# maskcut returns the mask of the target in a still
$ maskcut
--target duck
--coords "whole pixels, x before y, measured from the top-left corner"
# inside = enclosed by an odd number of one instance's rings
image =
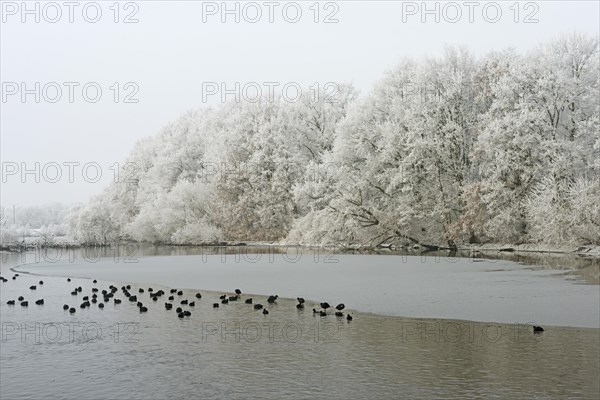
[[[178,314],[178,318],[179,318],[183,319],[185,315],[184,314],[183,312],[179,312]]]
[[[24,299],[24,297],[23,296],[19,296],[18,299],[18,301],[23,301]]]
[[[182,305],[186,305],[188,304],[188,300],[187,299],[185,300],[181,300],[180,304]]]
[[[44,300],[42,299],[38,299],[40,300],[36,300],[35,303],[37,305],[42,305],[44,304]]]
[[[177,307],[176,310],[177,313],[181,313],[183,311],[181,307]]]
[[[66,304],[63,305],[63,310],[69,310],[69,306]]]
[[[21,304],[21,306],[26,307],[28,307],[28,301],[23,301],[19,304]]]
[[[219,298],[222,300],[226,299],[227,297],[227,295],[223,294],[225,295],[221,295]]]
[[[141,306],[139,310],[141,314],[142,313],[149,311],[148,310],[148,308],[144,306],[142,306],[142,308]]]
[[[178,296],[182,296],[183,294],[183,290],[182,292],[181,290],[177,292],[177,294]]]
[[[297,309],[304,309],[304,304],[302,303],[298,303],[296,306]]]
[[[213,308],[219,308],[219,303],[213,303]]]
[[[115,297],[114,302],[116,304],[120,304],[121,302],[121,300],[120,299],[116,299]]]
[[[323,310],[319,312],[320,316],[323,317],[327,315],[326,311]]]
[[[346,317],[347,321],[352,321],[353,319],[353,317],[349,314],[348,313]]]
[[[268,303],[271,304],[275,303],[278,298],[278,295],[271,295],[267,300]]]
[[[300,297],[297,297],[297,300],[299,304],[303,304],[305,303],[305,299]]]
[[[69,313],[72,314],[76,312],[76,309],[72,307],[72,308],[69,309]]]
[[[39,285],[43,285],[44,283],[41,279],[38,283]]]
[[[33,285],[28,288],[31,290],[35,290],[38,288],[34,285]]]
[[[255,304],[253,308],[256,310],[260,310],[263,309],[263,305],[259,304]]]
[[[191,316],[191,312],[188,310],[187,310],[183,312],[184,314],[184,316]]]
[[[335,314],[336,317],[342,317],[345,315],[340,311],[336,311]]]
[[[240,294],[242,293],[240,289],[235,289],[235,293],[238,295],[242,295]]]
[[[169,296],[168,299],[169,301],[173,301],[174,300],[174,296]]]
[[[93,283],[96,284],[97,282],[96,278],[95,280],[94,278]],[[130,288],[128,285],[128,290]]]
[[[195,297],[198,299],[200,299],[202,297],[201,293],[196,293]]]
[[[158,300],[158,296],[153,296],[152,299],[153,301],[157,301]]]
[[[191,302],[190,302],[187,304],[191,307],[195,307],[195,302],[193,301]]]
[[[320,307],[324,309],[325,310],[329,308],[330,308],[330,307],[329,303],[325,302],[321,302],[323,303],[320,303]]]
[[[148,290],[148,292],[153,292],[153,288],[149,287]]]
[[[173,305],[170,303],[165,303],[165,308],[168,310],[172,309]]]
[[[236,301],[238,300],[238,296],[237,295],[235,296],[229,296],[228,300],[231,301]]]
[[[335,310],[342,311],[345,307],[346,306],[342,303],[338,304],[335,308],[337,309]]]
[[[228,304],[229,302],[229,300],[228,299],[224,299],[220,302],[223,304]]]
[[[245,304],[252,304],[253,300],[252,298],[249,298],[245,300]]]
[[[263,315],[268,315],[269,313],[270,312],[266,309],[263,309],[262,311]]]
[[[130,296],[129,299],[129,301],[134,302],[138,301],[137,300],[137,296],[133,295],[135,296]]]
[[[100,308],[104,308],[104,303],[99,303],[98,306]]]
[[[144,289],[143,288],[139,288],[138,291],[140,293],[144,293]]]
[[[538,326],[533,326],[533,332],[535,333],[539,333],[544,332],[544,329],[542,327]]]
[[[71,282],[71,278],[67,278],[67,282]]]
[[[7,305],[15,305],[15,300],[9,300],[8,302],[7,300]]]

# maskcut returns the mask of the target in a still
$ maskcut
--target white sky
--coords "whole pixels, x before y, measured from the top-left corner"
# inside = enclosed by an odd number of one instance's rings
[[[514,1],[497,2],[502,13],[497,23],[486,22],[482,9],[487,6],[487,19],[495,18],[494,2],[474,2],[473,23],[469,22],[469,7],[466,2],[456,1],[463,17],[454,24],[443,20],[445,2],[439,2],[441,22],[435,23],[433,14],[421,21],[422,2],[347,1],[321,2],[319,20],[334,11],[337,23],[314,23],[314,1],[298,2],[303,13],[298,23],[287,23],[281,10],[288,2],[278,2],[273,14],[275,23],[268,22],[269,6],[261,1],[256,2],[264,15],[258,23],[247,23],[241,11],[239,24],[229,14],[225,23],[221,22],[221,2],[179,1],[150,1],[120,2],[119,24],[114,22],[113,1],[97,1],[103,14],[97,23],[85,22],[82,8],[87,5],[87,18],[94,18],[94,7],[86,2],[77,2],[73,13],[74,23],[69,23],[69,6],[57,0],[62,16],[55,24],[46,20],[55,18],[57,8],[42,2],[27,1],[30,10],[38,3],[40,22],[35,23],[35,14],[23,14],[21,2],[2,1],[0,76],[2,82],[0,153],[3,171],[0,201],[5,206],[84,201],[104,188],[112,179],[111,165],[124,160],[138,139],[157,133],[163,126],[187,110],[220,102],[220,96],[211,96],[203,104],[202,91],[203,82],[226,82],[231,89],[234,83],[295,82],[304,87],[335,81],[351,82],[363,93],[403,56],[440,55],[445,45],[464,45],[478,56],[494,49],[511,47],[524,51],[564,33],[576,31],[598,36],[600,12],[598,1],[551,1],[521,2],[514,8]],[[22,102],[19,84],[23,82],[29,90],[56,81],[62,89],[62,97],[56,104],[46,101],[56,96],[52,88],[36,103],[32,93]],[[114,102],[111,84],[119,82],[121,97],[132,91],[123,85],[132,81],[140,90],[134,97],[139,103]],[[90,82],[98,83],[103,95],[97,103],[90,103],[82,97],[82,86]],[[82,166],[87,163],[99,163],[103,178],[93,184],[82,177]],[[34,170],[36,162],[40,163],[40,183],[33,174],[21,176],[22,166]],[[121,20],[133,10],[139,22],[126,24]],[[65,82],[77,82],[72,103]],[[61,165],[62,177],[52,184],[56,171],[51,162]],[[78,162],[70,183],[67,163]],[[446,6],[446,17],[455,18],[456,7]],[[533,12],[537,23],[523,23],[524,18]],[[218,7],[217,15],[203,15],[203,10]],[[293,5],[288,5],[286,17],[294,18]],[[16,175],[6,175],[15,164],[20,168]],[[255,8],[246,8],[248,18],[255,17]],[[415,8],[420,8],[415,15],[402,14]],[[520,9],[518,23],[514,22],[516,8]],[[428,2],[426,6],[433,10],[436,2]],[[92,179],[95,171],[91,167],[88,180]]]

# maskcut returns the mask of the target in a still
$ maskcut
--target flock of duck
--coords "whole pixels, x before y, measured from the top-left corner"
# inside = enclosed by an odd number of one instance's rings
[[[166,310],[174,310],[179,318],[191,317],[192,313],[189,309],[195,307],[196,301],[202,299],[201,293],[195,293],[195,300],[181,299],[184,294],[183,290],[171,289],[168,295],[162,290],[155,291],[152,287],[145,289],[140,287],[135,295],[131,293],[131,285],[124,285],[120,289],[125,298],[131,303],[135,303],[140,313],[148,313],[148,307],[142,303],[141,298],[144,293],[148,294],[152,302],[156,302],[164,296],[168,298],[164,305]],[[80,309],[90,308],[93,304],[102,309],[108,303],[119,304],[123,301],[115,296],[119,289],[112,284],[100,291],[97,287],[92,287],[91,294],[82,297],[82,302],[79,306]],[[222,294],[219,298],[220,302],[213,302],[213,308],[218,308],[222,305],[225,305],[243,300],[241,289],[235,289],[235,295]],[[262,304],[254,302],[253,298],[243,299],[245,304],[252,305],[254,310],[261,311],[264,316],[269,314],[267,307]],[[313,314],[323,317],[331,314],[326,311],[332,307],[326,302],[320,302],[320,309],[312,308]],[[352,321],[352,315],[342,313],[346,306],[341,303],[336,306],[333,314],[338,318],[344,318],[348,321]],[[304,310],[306,302],[304,298],[298,297],[296,306],[297,310]],[[278,295],[271,295],[265,300],[269,306],[276,303],[279,297]],[[79,285],[70,292],[73,297],[82,294],[83,288]],[[72,314],[76,313],[76,308],[65,303],[62,309]],[[19,296],[18,301],[22,307],[28,307],[29,303],[23,296]],[[44,305],[44,299],[35,300],[35,305]],[[8,300],[7,305],[16,305],[16,300]],[[6,278],[0,276],[0,282],[9,282]],[[32,291],[37,290],[37,286],[33,285],[28,288]],[[19,274],[15,273],[11,280],[16,280]],[[43,286],[44,282],[39,280],[38,285]],[[93,285],[97,284],[97,280],[93,279]],[[185,311],[181,306],[188,306]],[[71,278],[67,278],[67,282],[71,282]],[[180,306],[176,307],[177,300]]]

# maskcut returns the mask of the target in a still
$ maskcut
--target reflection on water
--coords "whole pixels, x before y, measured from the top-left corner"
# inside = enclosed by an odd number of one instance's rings
[[[135,284],[131,290],[150,310],[140,315],[134,303],[107,304],[105,310],[94,306],[71,315],[62,310],[63,303],[78,306],[83,295],[91,295],[92,281],[85,279],[43,278],[45,283],[34,291],[28,289],[39,277],[23,275],[1,285],[2,334],[0,371],[2,378],[0,394],[3,399],[74,398],[86,399],[115,398],[157,399],[176,398],[269,398],[286,399],[325,398],[329,399],[370,398],[464,399],[469,398],[582,398],[597,399],[599,395],[600,329],[546,327],[544,334],[533,334],[530,326],[386,317],[350,311],[355,320],[348,322],[331,315],[320,317],[312,314],[312,303],[303,311],[296,310],[294,300],[282,299],[268,307],[270,313],[266,316],[240,301],[214,309],[212,305],[220,293],[203,292],[195,307],[181,306],[192,311],[192,317],[179,320],[174,311],[164,310],[164,298],[154,303],[146,293],[140,295]],[[21,295],[30,300],[30,307],[7,306],[6,301]],[[99,281],[96,286],[102,290],[110,284],[121,287],[120,283]],[[83,292],[75,297],[68,293],[76,286],[83,286]],[[186,291],[179,299],[195,299],[193,291]],[[266,304],[264,296],[252,296],[255,302]],[[44,306],[31,305],[38,298],[45,298]],[[116,297],[124,299],[120,289]]]

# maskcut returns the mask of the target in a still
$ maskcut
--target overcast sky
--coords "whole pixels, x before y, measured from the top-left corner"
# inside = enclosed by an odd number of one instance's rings
[[[494,49],[512,47],[524,52],[542,42],[573,31],[599,36],[599,9],[597,1],[560,1],[520,2],[516,8],[513,2],[474,2],[473,6],[460,2],[437,2],[439,13],[423,14],[422,2],[396,2],[354,1],[320,2],[316,8],[313,2],[274,2],[238,3],[239,13],[223,14],[222,2],[164,1],[121,2],[118,11],[112,2],[75,2],[72,9],[61,1],[48,5],[44,2],[27,2],[30,13],[23,11],[22,2],[2,2],[0,77],[2,82],[1,129],[2,186],[0,201],[5,206],[42,204],[56,201],[68,203],[85,201],[92,195],[100,192],[112,179],[111,165],[122,162],[140,138],[154,134],[185,111],[221,101],[220,93],[211,95],[205,90],[224,82],[230,90],[253,81],[267,93],[265,82],[322,86],[331,81],[352,82],[364,95],[388,68],[392,68],[403,56],[441,55],[444,45],[465,45],[477,56]],[[39,165],[39,184],[34,173],[22,175],[23,167],[33,170]],[[96,166],[100,166],[101,178],[96,182]],[[435,10],[436,2],[427,2],[428,9]],[[228,9],[235,10],[236,2],[228,2]],[[23,98],[23,88],[31,91]]]

